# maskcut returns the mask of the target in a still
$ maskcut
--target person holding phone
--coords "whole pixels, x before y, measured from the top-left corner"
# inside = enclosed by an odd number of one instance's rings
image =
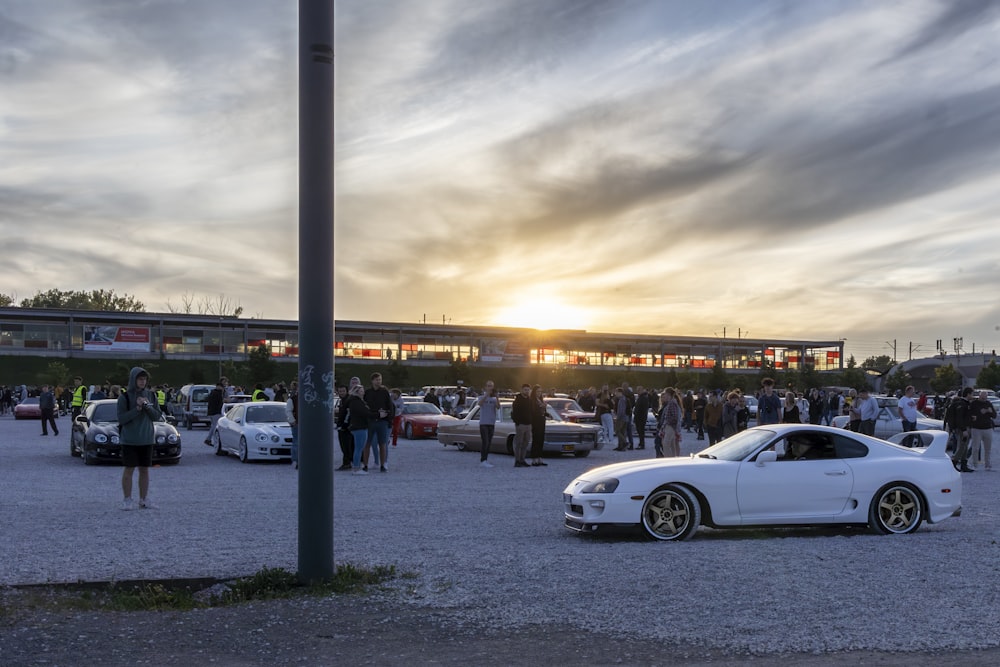
[[[495,430],[495,426],[500,409],[500,403],[492,380],[488,380],[485,385],[484,392],[477,400],[479,407],[479,426],[481,441],[481,455],[480,466],[486,468],[494,467],[488,460],[489,451]]]
[[[148,498],[149,480],[149,472],[152,462],[155,439],[155,422],[160,420],[162,415],[154,392],[148,388],[149,373],[141,367],[133,367],[130,372],[127,388],[119,397],[117,403],[117,411],[122,457],[124,468],[121,480],[121,485],[124,497],[121,506],[122,510],[134,510],[136,506],[132,498],[134,469],[139,468],[138,484],[140,497],[138,507],[142,509],[151,509],[155,507]]]

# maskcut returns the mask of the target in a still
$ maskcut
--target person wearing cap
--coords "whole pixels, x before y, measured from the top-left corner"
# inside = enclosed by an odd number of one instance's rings
[[[149,482],[149,472],[152,462],[155,439],[155,422],[160,420],[162,415],[157,402],[155,392],[148,388],[149,373],[141,367],[133,367],[130,372],[127,388],[119,397],[117,403],[117,413],[123,464],[124,468],[121,480],[123,495],[121,510],[132,510],[137,507],[132,498],[134,469],[139,468],[138,484],[140,497],[138,507],[142,509],[151,509],[155,507],[148,498]]]

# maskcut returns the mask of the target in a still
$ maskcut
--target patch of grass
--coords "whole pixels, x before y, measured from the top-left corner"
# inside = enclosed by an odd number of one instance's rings
[[[186,610],[305,595],[359,594],[398,577],[395,566],[379,566],[364,568],[346,564],[337,567],[331,579],[304,584],[300,582],[296,573],[280,568],[264,568],[250,576],[215,585],[202,591],[207,583],[177,582],[155,582],[59,585],[26,587],[0,596],[0,619],[13,617],[18,609],[37,609],[87,611],[105,610],[124,611],[143,611]],[[405,573],[403,577],[413,579],[418,576],[414,573]]]

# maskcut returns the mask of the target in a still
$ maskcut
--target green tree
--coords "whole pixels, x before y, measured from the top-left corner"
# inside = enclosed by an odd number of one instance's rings
[[[0,293],[0,307],[12,307],[15,303],[15,299],[11,296],[4,293]]]
[[[913,383],[913,379],[911,375],[901,367],[897,367],[895,372],[885,377],[885,380],[883,388],[886,393],[894,393],[897,391],[903,391],[905,388]]]
[[[409,377],[409,371],[407,367],[394,359],[389,362],[383,372],[385,384],[390,387],[404,387]]]
[[[860,367],[865,370],[872,370],[877,371],[881,374],[885,373],[894,366],[897,364],[889,355],[870,356],[862,363]]]
[[[53,361],[48,364],[39,379],[41,384],[48,384],[54,386],[65,386],[69,384],[70,380],[70,370],[66,365],[58,361]]]
[[[470,370],[466,361],[455,358],[449,363],[449,378],[452,384],[456,384],[460,380],[467,383],[470,377]]]
[[[55,289],[51,289],[46,292],[39,292],[31,298],[22,299],[20,306],[24,308],[46,308],[101,311],[114,312],[143,312],[145,307],[142,302],[129,295],[116,295],[114,290],[70,291],[62,291]]]
[[[721,364],[716,364],[711,370],[706,379],[707,386],[710,390],[717,389],[728,390],[730,386],[730,381],[727,373]]]
[[[962,383],[962,378],[960,373],[950,364],[946,366],[941,366],[935,369],[934,377],[930,379],[929,383],[932,389],[939,394],[943,394],[950,390],[959,388]]]
[[[852,354],[848,360],[846,367],[842,374],[842,384],[847,387],[860,388],[868,384],[867,376],[864,371],[857,367],[857,362]]]
[[[977,377],[976,383],[978,387],[993,389],[1000,387],[1000,366],[993,360],[981,370]]]
[[[265,343],[249,351],[246,364],[248,391],[255,383],[261,383],[266,386],[276,381],[278,374],[277,362],[272,359],[270,348]]]

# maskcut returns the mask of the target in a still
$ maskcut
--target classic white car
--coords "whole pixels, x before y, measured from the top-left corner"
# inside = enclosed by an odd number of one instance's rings
[[[261,401],[233,405],[219,420],[217,429],[212,433],[212,444],[217,455],[222,457],[234,452],[243,463],[252,460],[291,460],[292,432],[285,413],[285,403],[272,401]]]
[[[902,424],[898,410],[898,399],[891,397],[875,396],[879,406],[879,411],[875,423],[874,437],[885,439],[902,432]],[[943,430],[943,421],[919,414],[917,421],[917,430]],[[839,415],[832,418],[831,425],[838,428],[848,428],[850,416],[845,415]]]
[[[543,452],[547,454],[572,454],[578,457],[587,457],[593,449],[603,449],[604,441],[600,437],[600,427],[592,424],[579,424],[560,420],[560,415],[551,405],[547,405],[547,412]],[[481,451],[481,440],[479,428],[479,407],[477,404],[464,419],[438,423],[437,438],[444,445],[455,445],[461,450]],[[490,448],[490,453],[504,453],[513,455],[513,447],[515,427],[511,417],[513,401],[501,400],[501,407]]]
[[[876,533],[913,533],[924,520],[932,524],[961,513],[962,480],[945,451],[948,435],[942,431],[920,433],[931,442],[925,447],[910,448],[842,429],[815,425],[781,424],[750,428],[690,457],[656,458],[597,467],[576,478],[563,492],[565,526],[573,531],[590,533],[607,526],[641,526],[650,537],[659,540],[689,539],[701,524],[716,528],[758,526],[833,524],[868,524]]]

